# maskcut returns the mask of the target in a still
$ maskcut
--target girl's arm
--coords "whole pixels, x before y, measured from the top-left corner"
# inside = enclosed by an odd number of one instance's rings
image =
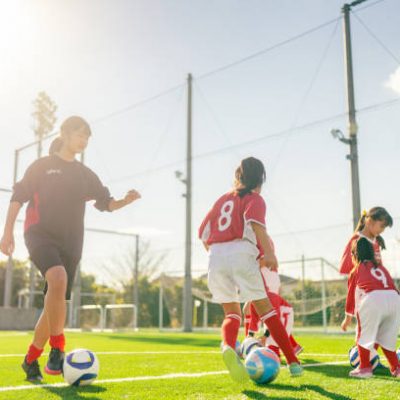
[[[3,236],[0,242],[0,251],[4,254],[9,256],[13,253],[15,248],[14,235],[13,233],[16,219],[18,215],[21,206],[20,202],[12,201],[9,206]]]
[[[343,331],[346,331],[348,326],[351,324],[355,309],[355,300],[356,278],[356,272],[354,272],[350,275],[348,283],[348,292],[346,300],[345,313],[346,314],[344,319],[342,322],[341,327]]]
[[[108,206],[109,211],[114,211],[122,208],[141,198],[141,197],[140,193],[135,190],[130,190],[125,196],[123,199],[119,200],[111,199]]]
[[[256,237],[262,248],[264,252],[263,264],[271,270],[276,272],[278,268],[278,262],[276,257],[274,251],[271,240],[266,231],[265,227],[255,222],[251,222],[252,229],[255,233]]]

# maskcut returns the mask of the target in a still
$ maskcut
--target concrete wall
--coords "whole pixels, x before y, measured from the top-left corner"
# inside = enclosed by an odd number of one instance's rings
[[[33,330],[38,319],[40,315],[41,310],[35,309],[30,309],[8,308],[0,307],[0,330]]]

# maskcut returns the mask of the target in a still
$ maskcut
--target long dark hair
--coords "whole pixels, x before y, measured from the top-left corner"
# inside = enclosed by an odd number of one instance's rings
[[[53,140],[49,148],[49,154],[52,155],[60,151],[63,145],[63,140],[62,136],[69,135],[73,132],[82,128],[84,128],[85,132],[88,136],[91,136],[91,130],[89,125],[86,120],[81,117],[77,116],[71,116],[65,120],[62,124],[60,128],[60,133],[61,135]]]
[[[368,217],[375,221],[383,221],[386,227],[392,227],[393,223],[393,219],[386,209],[382,207],[372,207],[368,212],[363,212],[357,225],[355,232],[359,232],[363,230],[365,226],[366,220]],[[382,249],[386,249],[385,243],[383,238],[379,235],[376,239],[379,245]]]
[[[369,240],[363,237],[362,237],[352,243],[352,256],[355,262],[355,269],[363,262],[368,261],[372,262],[377,267],[377,263],[375,258],[375,254],[373,246]]]
[[[239,167],[235,170],[235,189],[241,198],[256,188],[260,186],[265,182],[266,178],[266,174],[265,169],[263,163],[259,160],[253,157],[249,157],[242,160]]]

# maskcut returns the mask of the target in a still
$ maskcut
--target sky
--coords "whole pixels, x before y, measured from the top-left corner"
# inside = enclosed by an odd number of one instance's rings
[[[87,208],[86,227],[137,233],[148,244],[151,257],[165,255],[160,270],[182,276],[184,268],[185,212],[184,185],[175,178],[175,170],[185,171],[187,76],[193,74],[193,274],[197,275],[207,270],[207,256],[197,238],[197,227],[217,197],[231,188],[234,171],[242,158],[252,156],[262,159],[267,169],[267,181],[262,192],[267,204],[267,227],[275,243],[282,272],[295,276],[299,274],[299,264],[285,264],[287,260],[322,258],[336,266],[352,230],[350,166],[346,158],[348,148],[330,135],[331,128],[347,130],[342,33],[341,1],[301,0],[294,1],[184,0],[85,0],[50,0],[10,1],[0,0],[0,48],[2,59],[0,66],[0,188],[12,187],[14,150],[33,141],[33,101],[40,91],[45,91],[58,106],[56,128],[70,115],[81,115],[90,122],[93,133],[85,158],[86,164],[97,173],[117,199],[133,187],[141,192],[143,198],[129,207],[111,214],[98,212],[89,204]],[[396,180],[399,169],[400,81],[399,2],[395,0],[369,1],[354,8],[351,18],[359,149],[359,161],[362,209],[380,205],[386,207],[395,219],[394,227],[384,233],[387,245],[383,260],[394,276],[400,277],[400,188]],[[118,261],[134,248],[134,239],[87,232],[82,263],[83,271],[95,274],[99,282],[114,283],[129,276]],[[35,148],[21,152],[18,177],[35,158]],[[0,192],[0,227],[4,224],[10,194]],[[22,224],[16,226],[17,257],[27,257],[22,238]],[[309,261],[306,265],[307,274],[311,279],[320,273],[319,262]],[[329,266],[326,272],[329,278],[336,276]]]

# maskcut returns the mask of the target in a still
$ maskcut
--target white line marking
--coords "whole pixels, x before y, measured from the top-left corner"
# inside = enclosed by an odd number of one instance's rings
[[[164,355],[173,354],[199,354],[197,355],[206,354],[220,354],[220,351],[159,351],[137,351],[139,352],[113,351],[108,352],[106,351],[98,351],[100,352],[95,351],[96,354],[101,355],[155,355],[162,354],[160,355],[166,354]],[[349,356],[345,354],[333,354],[311,353],[302,353],[301,356],[306,357],[310,356],[312,357],[316,356],[317,357],[343,357],[347,358]],[[15,354],[9,353],[11,354],[0,354],[0,358],[24,357],[27,354]],[[41,354],[44,356],[48,355],[48,353]]]
[[[100,352],[94,351],[98,355],[153,355],[183,354],[221,354],[221,351],[205,351],[201,352],[197,351],[142,351],[134,352],[118,351],[114,351],[108,352],[106,351]],[[0,354],[0,358],[19,357],[23,357],[27,354]],[[48,355],[48,353],[41,354],[44,356]]]
[[[228,371],[216,371],[196,373],[189,374],[185,373],[181,373],[169,374],[158,376],[142,376],[122,378],[108,379],[94,381],[98,384],[118,383],[125,382],[143,381],[154,380],[166,379],[189,378],[195,378],[216,375],[228,374]],[[44,384],[16,386],[0,387],[0,392],[20,391],[27,390],[39,389],[43,388],[66,387],[69,385],[65,383],[56,383],[54,384]],[[304,368],[325,366],[330,365],[338,365],[345,364],[348,362],[340,361],[339,362],[317,363],[313,364],[309,364],[303,365]]]

